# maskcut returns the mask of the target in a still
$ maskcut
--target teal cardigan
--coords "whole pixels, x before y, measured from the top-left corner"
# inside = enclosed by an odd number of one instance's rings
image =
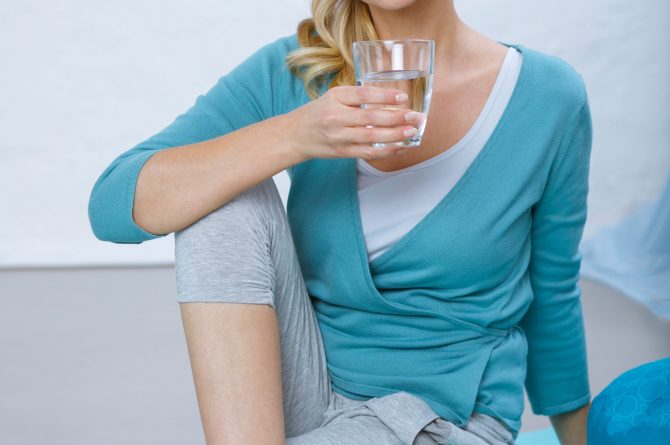
[[[521,426],[524,383],[535,414],[553,415],[575,409],[590,402],[579,280],[580,256],[578,248],[587,214],[588,176],[592,135],[588,100],[582,77],[562,59],[517,45],[507,45],[522,51],[523,61],[515,90],[493,134],[453,189],[414,227],[382,255],[368,262],[359,211],[355,158],[312,159],[288,168],[291,181],[287,211],[299,260],[322,333],[333,391],[361,400],[403,390],[422,397],[440,416],[463,427],[473,410],[496,417],[509,426],[516,436]],[[89,219],[96,238],[117,243],[139,243],[163,236],[146,232],[133,221],[132,211],[137,175],[148,158],[162,149],[207,140],[301,106],[309,100],[302,81],[287,70],[283,57],[298,45],[295,33],[264,45],[222,78],[169,126],[115,158],[94,184],[89,201]]]

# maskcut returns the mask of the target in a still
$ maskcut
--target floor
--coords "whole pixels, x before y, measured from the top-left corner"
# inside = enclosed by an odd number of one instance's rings
[[[17,270],[0,270],[0,442],[14,445],[33,444],[188,444],[204,443],[175,290],[174,267],[148,267],[144,268],[112,268]],[[670,355],[670,322],[660,320],[643,307],[601,284],[584,279],[581,283],[586,324],[592,392],[596,394],[621,373],[640,364]],[[533,416],[527,405],[523,420],[523,431],[530,431],[549,426],[548,418]]]

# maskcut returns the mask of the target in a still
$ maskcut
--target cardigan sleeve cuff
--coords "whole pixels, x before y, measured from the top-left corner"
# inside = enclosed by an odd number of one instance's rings
[[[575,410],[589,403],[591,399],[591,395],[589,391],[583,396],[571,401],[557,405],[545,407],[534,405],[532,406],[532,410],[534,414],[539,415],[551,416],[556,415]]]
[[[92,190],[88,208],[88,215],[94,235],[101,240],[121,244],[138,244],[148,240],[162,237],[168,234],[154,234],[146,231],[135,222],[132,215],[137,178],[141,169],[146,161],[159,150],[144,150],[125,154],[116,159],[97,181]]]

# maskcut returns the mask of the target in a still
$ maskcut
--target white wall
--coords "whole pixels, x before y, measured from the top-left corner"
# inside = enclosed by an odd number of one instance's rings
[[[88,197],[93,183],[114,157],[166,126],[219,78],[263,44],[294,31],[298,21],[310,14],[308,0],[242,2],[167,0],[97,2],[78,0],[47,2],[32,0],[4,0],[0,5],[0,145],[0,209],[0,267],[70,265],[168,263],[173,261],[173,236],[136,245],[118,245],[98,241],[91,232],[87,216]],[[518,43],[563,57],[584,75],[590,95],[594,127],[589,218],[585,239],[602,226],[614,222],[658,193],[670,166],[670,111],[669,2],[662,0],[634,2],[596,0],[551,2],[471,0],[456,2],[463,20],[496,40]],[[288,180],[284,174],[275,176],[284,199],[288,190]]]
[[[598,229],[615,222],[643,203],[657,198],[670,171],[670,37],[670,3],[666,0],[646,0],[634,2],[621,0],[562,1],[486,0],[457,0],[457,7],[464,20],[475,28],[499,40],[516,42],[564,58],[584,76],[590,100],[594,131],[590,178],[589,213],[583,239],[589,239]]]
[[[0,266],[40,265],[165,263],[173,261],[173,235],[138,245],[118,245],[97,240],[90,229],[87,213],[88,197],[93,184],[105,167],[119,154],[163,128],[192,104],[196,96],[208,90],[220,77],[265,43],[293,32],[298,21],[310,14],[305,0],[236,2],[218,0],[108,1],[60,0],[49,2],[34,0],[2,0],[0,9],[0,142],[3,161],[0,165]]]

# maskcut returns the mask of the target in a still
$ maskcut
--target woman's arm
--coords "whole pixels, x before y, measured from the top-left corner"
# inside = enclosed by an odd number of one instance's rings
[[[565,445],[586,445],[587,431],[587,423],[588,413],[591,406],[590,403],[578,409],[564,413],[550,416],[551,422],[561,443]]]
[[[117,157],[102,173],[94,184],[89,198],[88,215],[92,229],[97,239],[119,243],[139,243],[159,237],[188,225],[226,202],[235,194],[299,161],[285,146],[287,131],[283,117],[275,113],[274,104],[282,101],[288,73],[283,66],[283,56],[288,49],[289,39],[284,37],[263,46],[219,80],[207,93],[198,97],[193,105],[165,128]]]
[[[199,96],[193,106],[163,130],[117,157],[102,173],[93,187],[89,201],[89,218],[94,234],[98,239],[120,243],[140,243],[183,229],[223,205],[242,192],[283,170],[314,157],[359,157],[370,159],[385,157],[402,148],[378,149],[370,147],[372,142],[398,141],[404,138],[403,130],[414,129],[417,122],[407,121],[403,109],[360,109],[362,103],[401,104],[408,98],[398,100],[395,95],[403,91],[378,87],[341,86],[330,90],[319,98],[282,115],[279,111],[290,107],[291,98],[297,93],[286,91],[295,83],[283,62],[292,37],[285,37],[264,46],[226,75],[204,95]]]
[[[590,399],[585,335],[579,283],[581,258],[579,247],[587,214],[587,199],[592,133],[590,112],[586,93],[582,85],[581,100],[566,119],[568,125],[551,164],[545,188],[540,199],[533,208],[529,274],[533,291],[533,300],[520,324],[526,335],[528,343],[528,364],[525,384],[533,413],[550,416],[563,445],[583,444],[586,439],[584,418]]]
[[[300,155],[289,146],[291,130],[288,115],[278,115],[213,139],[189,145],[162,150],[149,159],[139,173],[133,209],[133,219],[145,231],[156,234],[164,234],[178,231],[190,225],[253,186],[304,160]]]

